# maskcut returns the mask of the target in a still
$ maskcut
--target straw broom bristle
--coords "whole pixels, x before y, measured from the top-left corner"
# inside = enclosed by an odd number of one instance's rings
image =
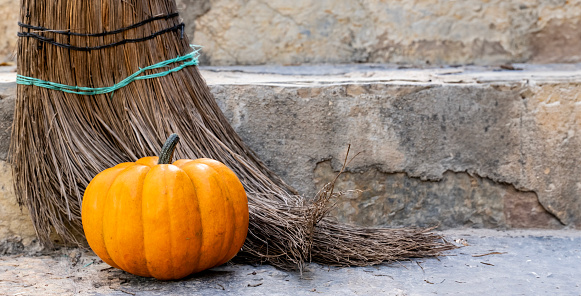
[[[366,265],[413,257],[436,256],[453,247],[425,229],[371,229],[343,225],[326,218],[328,200],[336,194],[328,186],[311,202],[300,196],[264,165],[242,141],[226,120],[196,67],[187,67],[182,70],[160,78],[136,81],[110,95],[83,96],[32,86],[18,86],[11,146],[11,158],[18,201],[28,207],[39,238],[44,244],[50,244],[51,233],[56,233],[67,242],[80,243],[81,226],[80,209],[84,189],[97,173],[118,163],[136,160],[140,157],[157,154],[167,135],[176,132],[183,138],[174,159],[209,157],[223,162],[238,175],[248,193],[250,216],[249,234],[238,260],[266,262],[284,268],[301,268],[305,262],[312,261],[334,265]],[[20,38],[18,48],[18,74],[69,85],[100,87],[112,85],[142,68],[189,52],[188,39],[178,31],[162,34],[150,40],[86,52],[57,47],[29,38]],[[22,0],[21,22],[53,29],[87,33],[98,33],[122,28],[152,17],[177,11],[175,0],[144,1]],[[40,33],[58,42],[81,47],[95,46],[142,37],[178,24],[180,19],[170,18],[149,23],[141,27],[118,34],[100,37],[70,36],[48,32]]]

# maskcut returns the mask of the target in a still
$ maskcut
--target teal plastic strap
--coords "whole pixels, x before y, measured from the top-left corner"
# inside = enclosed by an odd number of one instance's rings
[[[17,75],[16,83],[24,85],[32,85],[65,92],[82,95],[94,95],[110,93],[126,86],[136,80],[141,80],[162,77],[174,72],[176,72],[188,66],[198,65],[199,52],[201,48],[200,46],[191,45],[193,51],[189,54],[165,61],[143,68],[116,84],[109,87],[101,87],[97,88],[74,86],[57,83],[21,75]],[[183,62],[178,66],[163,72],[141,76],[145,71],[167,67],[171,64]]]

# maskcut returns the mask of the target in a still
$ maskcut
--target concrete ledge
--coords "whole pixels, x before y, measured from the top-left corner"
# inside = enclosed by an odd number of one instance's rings
[[[513,71],[490,67],[455,67],[420,69],[399,69],[382,65],[309,66],[291,67],[205,67],[202,72],[219,104],[235,129],[271,168],[306,195],[311,196],[326,182],[332,180],[342,165],[347,146],[351,144],[352,156],[361,151],[338,181],[337,188],[341,190],[362,190],[342,197],[333,213],[339,220],[365,225],[440,225],[441,229],[460,227],[493,228],[546,228],[581,227],[581,110],[581,64],[564,65],[513,65],[521,70]],[[1,98],[12,98],[15,92],[14,74],[5,70],[0,76]],[[13,193],[3,190],[0,208],[13,201]],[[2,99],[2,112],[14,101]],[[4,129],[0,142],[7,142],[8,130]],[[7,126],[9,116],[2,116],[1,126]]]

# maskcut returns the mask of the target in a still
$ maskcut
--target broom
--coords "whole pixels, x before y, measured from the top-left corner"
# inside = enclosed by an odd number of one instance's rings
[[[18,49],[18,88],[10,152],[17,198],[20,204],[28,206],[39,240],[50,246],[56,234],[66,243],[83,244],[80,211],[84,189],[97,173],[116,164],[156,154],[169,134],[176,132],[182,137],[182,143],[176,151],[175,159],[208,157],[221,161],[236,173],[246,189],[249,201],[250,221],[248,237],[236,260],[244,262],[265,262],[283,268],[303,268],[303,264],[310,261],[339,266],[353,265],[360,266],[415,257],[436,256],[454,247],[426,229],[406,228],[399,229],[363,228],[340,224],[326,217],[330,207],[328,201],[340,193],[333,192],[333,184],[326,185],[313,200],[305,199],[264,165],[242,141],[224,117],[197,68],[196,49],[191,49],[176,8],[175,0],[142,1],[138,0],[22,0]]]

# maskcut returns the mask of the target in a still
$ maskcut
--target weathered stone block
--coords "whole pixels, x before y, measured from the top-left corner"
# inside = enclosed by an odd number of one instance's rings
[[[341,167],[349,142],[353,152],[363,152],[349,164],[347,176],[339,179],[338,187],[344,189],[385,188],[384,194],[363,193],[341,202],[335,214],[343,220],[365,224],[427,224],[438,221],[445,227],[471,226],[480,227],[556,227],[560,224],[581,227],[581,171],[578,164],[581,157],[581,139],[577,136],[581,130],[581,86],[577,80],[579,71],[563,72],[547,68],[528,69],[520,72],[505,72],[455,73],[452,68],[437,75],[437,70],[389,72],[375,75],[345,74],[343,78],[297,77],[292,81],[287,77],[266,79],[252,82],[253,87],[242,85],[214,85],[213,91],[236,130],[261,158],[286,180],[306,194],[313,195],[322,184],[331,180]],[[409,207],[398,216],[399,205],[389,197],[408,196],[405,204],[419,205],[416,213]],[[467,181],[471,178],[477,181],[479,190],[473,189]],[[370,203],[372,210],[362,214],[360,207]],[[349,179],[356,173],[364,174],[356,181]],[[324,169],[328,160],[332,168]],[[244,81],[243,74],[237,81]]]
[[[0,83],[0,160],[6,160],[9,147],[10,137],[13,118],[16,92],[16,83]]]
[[[532,61],[539,62],[581,62],[578,24],[581,19],[581,1],[523,0],[461,1],[381,1],[315,0],[292,1],[276,0],[272,1],[252,0],[211,0],[211,11],[196,19],[195,43],[204,45],[207,63],[217,65],[250,64],[347,63],[352,62],[422,64],[491,64]]]
[[[19,0],[0,0],[0,14],[2,17],[0,20],[0,62],[15,60],[16,50],[18,26],[17,24],[19,17],[20,9]]]
[[[477,0],[447,1],[423,0],[419,1],[381,0],[352,1],[348,0],[305,0],[295,1],[273,0],[176,0],[178,7],[186,25],[186,30],[193,42],[204,46],[202,62],[206,64],[219,65],[328,63],[394,63],[419,65],[432,64],[475,64],[488,65],[519,62],[552,63],[570,63],[581,62],[580,26],[581,22],[581,0],[499,0],[481,1]],[[19,0],[0,0],[0,11],[4,17],[0,21],[0,61],[11,59],[16,49],[17,22],[20,9]]]
[[[15,248],[19,248],[30,245],[35,239],[36,235],[28,211],[25,207],[20,208],[16,201],[12,181],[12,175],[10,165],[3,161],[0,161],[0,254],[13,252]]]

